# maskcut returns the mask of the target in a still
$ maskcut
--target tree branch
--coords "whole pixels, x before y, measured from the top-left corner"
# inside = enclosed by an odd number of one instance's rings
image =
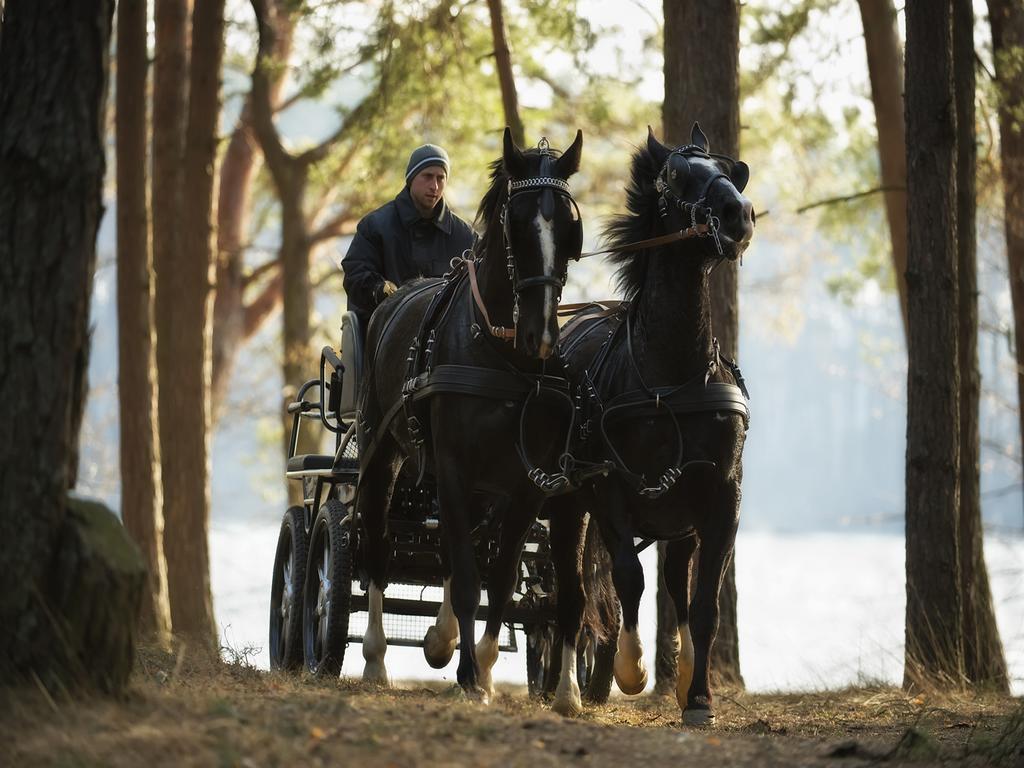
[[[244,307],[243,340],[247,341],[259,330],[262,325],[279,306],[283,296],[283,276],[279,270],[253,301]]]
[[[875,194],[893,191],[903,191],[907,187],[900,185],[889,185],[887,186],[881,186],[849,195],[830,198],[817,201],[801,207],[796,210],[796,214],[801,214],[812,209],[838,203],[848,202]]]
[[[243,290],[247,288],[264,275],[280,267],[280,261],[276,258],[271,260],[260,265],[255,268],[248,274],[243,277],[242,282],[242,286]]]
[[[252,76],[251,94],[252,98],[252,124],[271,172],[280,179],[286,176],[293,158],[285,149],[273,120],[274,111],[271,96],[271,88],[266,69],[268,64],[272,59],[276,35],[274,25],[276,21],[276,10],[264,0],[251,0],[257,23],[259,36],[257,59]]]

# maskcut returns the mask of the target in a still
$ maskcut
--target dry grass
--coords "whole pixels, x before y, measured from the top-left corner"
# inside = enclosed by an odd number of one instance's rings
[[[244,650],[222,663],[148,649],[141,653],[132,687],[122,700],[97,699],[73,702],[32,689],[0,693],[0,764],[64,766],[204,766],[433,765],[497,766],[694,764],[748,766],[832,765],[931,765],[1024,766],[1024,704],[1008,697],[936,694],[910,696],[894,688],[876,687],[798,694],[755,695],[727,690],[717,693],[718,726],[713,732],[681,728],[674,699],[661,697],[616,698],[572,721],[559,718],[517,686],[501,688],[494,704],[486,709],[466,701],[457,688],[415,683],[385,691],[347,680],[323,681],[258,671],[252,667]]]

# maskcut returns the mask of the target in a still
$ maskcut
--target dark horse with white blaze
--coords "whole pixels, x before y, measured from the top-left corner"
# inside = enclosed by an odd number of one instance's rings
[[[436,622],[425,636],[424,654],[433,667],[445,666],[462,636],[457,681],[469,696],[487,701],[493,693],[490,670],[496,659],[503,612],[513,595],[524,543],[545,498],[544,483],[553,480],[541,467],[555,467],[571,423],[572,407],[565,378],[551,374],[555,363],[549,361],[558,339],[557,309],[569,259],[581,256],[582,224],[566,180],[579,169],[582,132],[563,155],[549,149],[543,140],[539,148],[521,151],[505,130],[503,157],[492,166],[491,187],[481,202],[478,217],[485,231],[474,252],[453,261],[453,269],[443,280],[419,280],[401,289],[372,315],[367,335],[367,374],[361,394],[359,441],[362,465],[356,501],[358,518],[364,522],[369,614],[363,645],[365,680],[387,682],[383,659],[387,644],[380,617],[391,552],[386,513],[395,479],[404,461],[436,482],[441,536],[445,599]],[[481,537],[495,537],[497,553],[487,575],[488,605],[485,634],[474,646],[474,625],[482,588],[473,539]]]
[[[725,569],[732,556],[739,515],[742,452],[749,413],[739,369],[721,355],[711,327],[710,272],[720,261],[738,259],[753,237],[754,217],[750,201],[741,194],[750,175],[746,164],[708,152],[707,139],[695,123],[690,144],[673,150],[659,143],[651,131],[646,146],[635,153],[627,196],[628,213],[614,218],[605,232],[626,301],[611,309],[583,311],[564,327],[559,349],[579,398],[584,420],[579,458],[604,463],[607,473],[586,482],[579,492],[549,500],[558,590],[559,620],[564,640],[563,658],[573,659],[583,611],[582,552],[585,512],[596,525],[612,561],[611,576],[623,610],[614,663],[614,677],[623,693],[640,693],[647,682],[638,630],[638,608],[645,580],[634,538],[668,541],[664,576],[676,610],[680,643],[677,698],[687,724],[707,724],[713,720],[708,661],[719,618],[718,594]],[[700,553],[692,604],[689,600],[689,562],[699,543]],[[567,714],[579,710],[579,699],[555,702]],[[584,563],[589,579],[595,564]]]

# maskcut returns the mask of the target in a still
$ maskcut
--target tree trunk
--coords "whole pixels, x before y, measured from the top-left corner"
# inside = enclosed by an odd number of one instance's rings
[[[677,2],[664,0],[664,65],[665,93],[663,116],[665,140],[670,145],[688,143],[692,123],[699,121],[712,146],[712,150],[735,157],[739,155],[739,83],[738,79],[739,3],[734,0],[714,4]],[[720,678],[742,686],[738,645],[735,564],[731,562],[726,572],[720,595],[720,623],[712,654],[712,667]],[[711,284],[712,324],[724,355],[735,360],[738,350],[738,273],[736,264],[728,261],[716,269]]]
[[[113,3],[108,0],[11,0],[5,5],[0,32],[0,201],[0,370],[0,421],[7,429],[0,451],[0,685],[33,680],[64,691],[83,685],[113,692],[122,689],[133,660],[133,645],[144,567],[123,529],[110,512],[81,516],[65,499],[75,475],[76,451],[88,357],[88,320],[105,165],[103,128]],[[94,521],[103,531],[102,543],[92,536]]]
[[[283,372],[285,395],[281,410],[285,447],[292,422],[284,407],[305,380],[316,375],[315,358],[311,345],[311,285],[309,280],[311,239],[305,212],[305,196],[310,168],[327,154],[331,146],[339,140],[365,107],[366,101],[352,113],[337,133],[317,147],[298,155],[292,155],[284,148],[274,123],[267,63],[277,49],[277,30],[284,23],[290,31],[292,23],[282,18],[284,7],[279,9],[263,0],[251,0],[259,28],[258,60],[253,72],[252,99],[254,129],[258,138],[281,204],[282,236],[279,258],[281,265],[283,300]],[[314,429],[300,431],[297,453],[318,453],[319,436]],[[291,503],[301,502],[301,488],[289,481],[288,488]]]
[[[159,643],[168,641],[171,628],[166,562],[163,549],[163,514],[156,403],[152,274],[146,185],[147,133],[147,10],[145,0],[122,0],[117,9],[116,126],[117,180],[117,280],[119,377],[120,455],[122,498],[122,520],[143,554],[148,573],[147,587],[143,594],[140,624],[143,631],[155,635]]]
[[[267,283],[256,298],[247,303],[245,299],[247,283],[244,273],[244,252],[248,234],[252,181],[259,167],[261,156],[256,152],[258,144],[252,125],[252,94],[247,98],[230,140],[221,165],[217,211],[217,254],[216,287],[213,316],[211,403],[211,419],[215,425],[219,418],[237,357],[243,346],[280,305],[282,283],[279,270]],[[274,55],[276,60],[286,60],[291,49],[292,27],[290,17],[278,13]],[[270,102],[276,106],[285,78],[283,70],[269,82]]]
[[[958,547],[959,467],[959,407],[956,176],[956,109],[952,65],[951,1],[911,4],[907,5],[906,104],[908,188],[908,349],[906,507],[906,637],[904,686],[961,684],[963,675],[962,609]]]
[[[882,186],[886,189],[884,194],[897,290],[904,330],[906,335],[906,312],[907,216],[905,130],[901,87],[903,82],[903,67],[896,12],[892,0],[858,0],[862,21],[876,122]]]
[[[1018,413],[1022,444],[1024,446],[1024,120],[1020,112],[1024,99],[1024,65],[1020,62],[1024,51],[1024,10],[1018,0],[987,0],[992,34],[996,81],[999,89],[999,121],[1004,203],[1005,231],[1016,356],[1019,403]]]
[[[220,109],[220,67],[223,51],[223,0],[196,0],[192,20],[191,59],[182,184],[181,248],[173,288],[174,333],[168,341],[175,362],[172,369],[175,407],[172,426],[161,417],[162,430],[174,458],[165,452],[165,501],[167,509],[165,540],[174,631],[202,650],[213,651],[218,647],[210,584],[208,537],[210,495],[209,480],[209,406],[212,257],[211,224],[218,121]]]
[[[498,74],[505,120],[517,145],[521,147],[525,147],[525,135],[524,128],[519,112],[516,88],[506,34],[501,0],[488,0],[496,68]]]

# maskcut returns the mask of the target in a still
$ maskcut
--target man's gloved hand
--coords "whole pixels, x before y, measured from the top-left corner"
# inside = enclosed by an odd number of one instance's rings
[[[382,301],[393,294],[397,291],[397,287],[393,282],[386,280],[378,287],[378,300]]]

